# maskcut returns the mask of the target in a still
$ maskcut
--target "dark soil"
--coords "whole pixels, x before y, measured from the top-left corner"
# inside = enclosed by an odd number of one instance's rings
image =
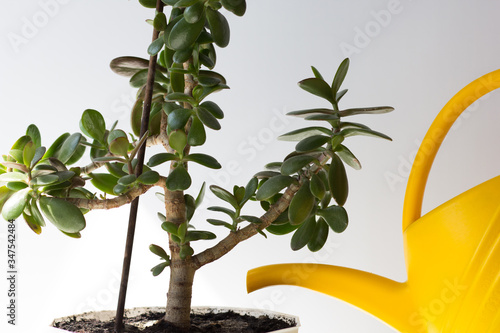
[[[191,315],[191,326],[190,333],[263,333],[296,326],[295,322],[290,323],[282,320],[265,316],[258,317],[254,317],[247,315],[241,315],[230,311],[222,313],[209,313],[201,315]],[[114,321],[102,322],[96,320],[78,319],[78,321],[75,316],[71,321],[58,323],[53,326],[70,332],[81,333],[114,333]],[[156,324],[152,326],[142,330],[132,325],[133,322],[143,321],[160,320],[164,315],[160,313],[150,312],[139,316],[125,319],[125,333],[182,333],[171,325],[165,322],[160,321]]]

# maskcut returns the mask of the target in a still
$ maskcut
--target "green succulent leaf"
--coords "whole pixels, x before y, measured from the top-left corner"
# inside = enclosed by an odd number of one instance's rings
[[[181,246],[179,254],[180,258],[184,260],[185,259],[193,255],[194,254],[194,250],[187,244],[186,244],[181,245]]]
[[[155,17],[153,23],[154,28],[159,31],[163,31],[166,29],[167,25],[167,20],[166,15],[162,12],[158,12]]]
[[[306,152],[314,150],[322,146],[328,142],[331,138],[323,135],[315,135],[303,139],[296,145],[295,150],[298,152]]]
[[[164,46],[164,40],[162,36],[159,36],[158,38],[151,43],[148,47],[147,51],[150,56],[153,56],[158,54]]]
[[[188,231],[185,238],[185,241],[188,242],[200,240],[209,240],[214,239],[217,237],[214,233],[207,231],[191,230],[193,231]]]
[[[342,130],[341,130],[339,134],[345,137],[347,137],[357,135],[362,135],[366,136],[382,138],[391,141],[393,140],[388,136],[382,133],[368,129],[356,128],[347,128]]]
[[[336,153],[346,164],[350,166],[356,170],[360,170],[362,167],[360,162],[348,148],[343,145],[341,145],[336,149]]]
[[[206,183],[204,182],[201,187],[199,192],[195,200],[195,208],[198,208],[201,204],[204,198],[206,189]]]
[[[242,215],[239,217],[246,221],[251,223],[258,224],[262,223],[262,221],[259,217],[247,215]]]
[[[308,244],[311,240],[314,234],[316,228],[316,224],[315,217],[311,216],[296,230],[291,239],[291,250],[295,251],[299,250]]]
[[[323,77],[317,69],[313,66],[311,66],[311,68],[313,72],[313,73],[316,78],[324,81]]]
[[[28,179],[28,175],[24,173],[18,172],[9,172],[1,174],[0,175],[0,182],[5,182],[3,183],[12,182],[22,182],[27,183]]]
[[[315,229],[311,238],[307,244],[308,249],[312,252],[316,252],[323,248],[324,244],[325,244],[328,237],[329,230],[329,226],[328,225],[323,218],[319,218],[316,224]]]
[[[233,230],[234,229],[232,225],[229,223],[216,219],[207,219],[207,222],[211,224],[211,225],[218,226],[223,226],[231,230]]]
[[[335,200],[340,206],[344,205],[347,199],[348,195],[348,180],[345,168],[340,158],[335,154],[333,154],[331,162],[328,173],[328,178],[329,188],[332,195]]]
[[[32,168],[39,162],[41,161],[46,152],[46,148],[42,146],[37,148],[36,147],[35,153],[31,161],[31,163],[29,167]]]
[[[182,17],[172,28],[168,36],[168,44],[170,49],[177,50],[182,50],[190,47],[194,44],[201,32],[205,24],[205,20],[201,19],[193,23],[188,22],[185,17]]]
[[[205,6],[204,2],[200,1],[196,1],[196,2],[185,9],[183,14],[186,21],[189,23],[193,24],[197,22],[203,18],[205,13]]]
[[[304,139],[312,136],[323,135],[332,136],[333,134],[332,130],[324,127],[305,127],[307,128],[303,128],[286,133],[278,137],[279,140],[288,141],[300,141]]]
[[[285,224],[276,225],[272,224],[265,229],[267,231],[275,235],[283,235],[288,234],[294,231],[299,228],[299,225],[292,225],[289,223],[283,223]]]
[[[228,191],[219,186],[215,185],[211,185],[209,188],[217,197],[226,202],[227,202],[236,209],[240,209],[240,207],[237,200],[235,196]]]
[[[383,106],[379,107],[357,108],[348,109],[339,111],[339,115],[342,117],[355,115],[362,114],[382,114],[394,111],[393,107],[386,106]]]
[[[201,102],[200,106],[210,112],[215,118],[219,119],[223,119],[224,115],[223,111],[220,108],[215,102],[210,101],[206,101],[202,103]]]
[[[17,192],[18,191],[26,188],[29,186],[25,183],[21,182],[8,182],[5,186],[10,190]]]
[[[91,177],[91,183],[98,189],[108,194],[115,195],[114,191],[113,190],[115,186],[116,186],[118,182],[118,178],[110,174],[102,173],[92,173],[88,175]]]
[[[314,196],[320,200],[322,200],[326,193],[326,189],[325,185],[321,179],[317,174],[313,174],[311,177],[310,184],[310,188],[311,192]]]
[[[147,8],[156,8],[156,0],[139,0],[139,3],[143,6]]]
[[[349,66],[349,62],[350,64],[349,58],[347,58],[342,61],[335,75],[334,79],[332,83],[332,87],[331,89],[335,97],[339,90],[346,76]]]
[[[336,97],[337,103],[341,100],[344,95],[348,92],[348,89],[344,89],[342,90],[338,92],[337,91]]]
[[[258,187],[258,179],[254,177],[247,183],[247,184],[245,188],[245,193],[240,203],[241,206],[243,206],[255,193]]]
[[[165,268],[169,266],[170,265],[170,261],[166,261],[154,266],[151,270],[153,276],[157,276],[161,274]]]
[[[138,182],[143,184],[146,185],[152,185],[157,183],[160,179],[160,175],[155,171],[150,170],[141,174],[137,179]]]
[[[192,110],[188,109],[181,108],[177,109],[176,109],[169,113],[167,122],[169,127],[171,130],[175,130],[184,128],[192,114]]]
[[[178,130],[171,132],[169,136],[169,145],[176,151],[180,153],[182,153],[187,144],[187,136],[184,130]]]
[[[84,229],[86,225],[85,219],[79,208],[63,199],[41,196],[39,200],[41,210],[47,219],[55,225],[60,230],[67,233],[77,233]]]
[[[317,215],[322,217],[334,232],[339,233],[343,232],[347,228],[348,224],[348,216],[346,211],[343,207],[339,206],[331,206],[325,209],[320,209],[317,211]]]
[[[213,169],[219,169],[222,167],[216,159],[209,155],[198,153],[194,153],[184,157],[185,162],[186,161],[191,161]]]
[[[37,126],[33,124],[30,124],[27,129],[26,131],[26,135],[30,137],[34,144],[36,148],[42,147],[41,146],[41,135],[39,130]]]
[[[226,18],[218,11],[214,10],[208,7],[206,11],[206,16],[210,31],[216,45],[222,48],[226,47],[229,43],[230,39],[230,30],[229,25]]]
[[[178,225],[175,224],[171,222],[163,222],[161,226],[163,230],[169,233],[170,234],[177,235],[178,231]]]
[[[310,155],[298,155],[289,158],[284,161],[281,167],[281,173],[284,175],[291,175],[295,173],[300,171],[303,168],[313,162],[316,163],[318,162],[317,158],[314,157]]]
[[[24,164],[17,163],[15,162],[1,161],[0,164],[7,168],[11,168],[28,174],[29,170]]]
[[[256,200],[261,201],[266,200],[271,198],[285,188],[286,188],[296,181],[295,178],[289,176],[283,175],[278,175],[268,179],[266,182],[265,181],[262,185],[258,190],[256,196]]]
[[[80,128],[83,133],[87,136],[96,140],[104,144],[104,138],[106,131],[106,127],[104,118],[101,113],[92,109],[88,109],[83,112],[80,122]]]
[[[203,124],[200,119],[196,116],[194,116],[192,121],[190,130],[187,137],[188,143],[191,146],[199,146],[204,144],[206,140],[206,133],[205,128]]]
[[[220,130],[221,126],[216,117],[210,112],[206,109],[200,106],[195,109],[198,117],[204,125],[210,128],[216,130]]]
[[[22,214],[27,202],[29,196],[32,191],[32,189],[28,187],[12,194],[6,201],[3,205],[2,210],[2,215],[4,219],[8,221],[17,219]]]
[[[217,206],[213,206],[206,208],[210,211],[221,212],[228,215],[232,220],[236,218],[236,213],[235,211],[225,207]]]
[[[325,99],[333,104],[336,102],[330,86],[323,80],[316,78],[310,78],[301,81],[298,83],[299,87],[308,92]]]
[[[37,222],[32,216],[28,214],[24,211],[22,214],[25,221],[28,225],[32,231],[34,231],[37,235],[41,234],[42,230],[41,226],[37,224]]]
[[[305,180],[301,187],[294,196],[290,202],[288,214],[289,220],[292,225],[298,225],[303,223],[311,214],[315,206],[315,198],[310,190],[310,185],[308,180]]]
[[[74,133],[67,137],[62,144],[57,152],[56,156],[58,160],[59,160],[64,164],[68,164],[68,161],[70,161],[71,157],[76,153],[81,140],[82,140],[82,135],[79,133]]]
[[[163,248],[157,245],[153,244],[152,243],[149,247],[150,251],[154,254],[168,261],[170,260],[170,258],[169,256]]]
[[[246,0],[221,0],[221,3],[224,8],[238,16],[242,16],[245,14],[246,10]]]
[[[150,167],[154,167],[159,165],[168,161],[176,160],[180,159],[174,154],[168,153],[160,153],[153,155],[149,160],[147,164]]]
[[[190,176],[188,172],[184,166],[180,162],[175,169],[171,172],[167,178],[166,183],[167,188],[171,191],[182,191],[188,189],[190,186],[192,181]]]

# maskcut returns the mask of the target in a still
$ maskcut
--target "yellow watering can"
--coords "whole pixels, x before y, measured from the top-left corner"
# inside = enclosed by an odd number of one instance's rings
[[[496,70],[474,81],[457,93],[445,106],[433,122],[426,135],[415,158],[407,186],[403,211],[403,233],[408,280],[403,283],[358,270],[328,265],[314,264],[285,264],[260,267],[247,272],[247,288],[249,292],[271,285],[295,285],[322,292],[350,303],[380,319],[400,332],[412,333],[421,332],[435,333],[440,332],[450,333],[467,332],[475,333],[500,332],[500,176],[493,178],[457,196],[421,217],[421,208],[426,182],[435,156],[445,136],[454,122],[467,107],[482,96],[500,87],[500,70]]]

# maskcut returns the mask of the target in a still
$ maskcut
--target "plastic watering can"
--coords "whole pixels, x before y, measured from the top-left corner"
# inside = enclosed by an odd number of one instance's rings
[[[345,301],[371,314],[401,332],[413,333],[420,332],[444,332],[448,333],[465,332],[477,333],[500,332],[500,175],[461,194],[421,217],[421,208],[426,182],[435,156],[443,140],[453,123],[467,107],[482,96],[500,87],[500,70],[496,70],[474,81],[457,93],[445,106],[431,125],[420,147],[413,164],[406,191],[403,210],[403,234],[408,280],[402,283],[369,273],[349,268],[318,264],[285,264],[260,267],[247,272],[247,288],[249,292],[271,285],[295,285],[322,292]]]

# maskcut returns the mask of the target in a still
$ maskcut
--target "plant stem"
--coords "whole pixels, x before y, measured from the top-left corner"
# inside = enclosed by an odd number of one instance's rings
[[[128,283],[135,230],[139,200],[139,196],[132,201],[130,211],[129,220],[123,266],[118,303],[117,307],[115,323],[115,333],[122,333],[124,328],[123,319],[126,295]],[[156,64],[156,55],[150,56],[146,88],[141,125],[140,138],[147,132],[149,125],[149,118],[151,107]],[[137,165],[135,171],[136,176],[139,176],[142,172],[146,147],[144,144],[139,150],[137,157]],[[163,12],[163,4],[161,0],[157,0],[156,9],[157,12]],[[153,31],[153,41],[157,39],[160,33],[155,29]]]

